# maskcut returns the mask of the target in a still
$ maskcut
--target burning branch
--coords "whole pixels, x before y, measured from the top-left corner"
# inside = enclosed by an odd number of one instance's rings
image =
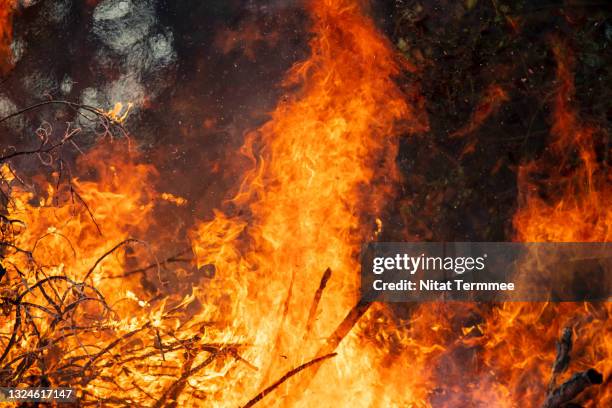
[[[113,291],[107,279],[130,276],[157,268],[159,278],[160,264],[147,242],[129,237],[128,229],[114,229],[124,237],[109,249],[103,248],[105,240],[92,241],[80,219],[90,216],[100,239],[102,228],[121,220],[123,213],[100,214],[100,222],[86,201],[107,195],[115,200],[130,198],[113,184],[105,190],[90,182],[76,182],[62,156],[62,148],[72,144],[82,153],[73,141],[82,129],[68,127],[63,135],[54,141],[52,125],[44,123],[37,131],[39,142],[35,148],[23,150],[12,149],[0,158],[3,201],[0,217],[0,254],[2,261],[0,272],[0,312],[6,317],[0,325],[0,383],[6,386],[79,386],[78,395],[83,405],[106,403],[127,405],[135,401],[144,406],[175,406],[189,381],[216,360],[227,358],[253,366],[239,354],[243,345],[229,340],[227,328],[220,324],[212,330],[224,335],[204,335],[204,326],[215,325],[202,319],[184,318],[196,298],[194,294],[184,296],[155,294],[151,299],[142,299],[122,284],[121,289]],[[19,178],[11,168],[11,160],[26,156],[37,156],[44,168],[53,168],[55,181],[42,185],[42,191],[49,191],[49,197],[40,199],[32,193],[34,189]],[[64,101],[46,101],[0,119],[0,123],[46,105],[63,104],[91,120],[91,112],[97,119],[104,136],[122,128],[123,117],[113,111],[106,113],[91,107]],[[76,213],[55,196],[64,182],[72,202],[82,204],[82,211]],[[153,262],[140,262],[130,248],[136,243],[144,245]],[[158,394],[150,392],[143,374],[162,379],[163,391]],[[183,251],[162,263],[190,262]],[[104,263],[111,272],[107,275],[99,266]],[[53,221],[47,223],[49,211],[53,211]],[[123,250],[130,256],[125,266]],[[123,390],[121,396],[108,390]],[[114,169],[110,176],[118,177]],[[134,204],[141,206],[136,197]],[[216,343],[210,339],[222,339]]]
[[[246,403],[242,408],[249,408],[253,406],[263,399],[267,395],[269,394],[286,381],[295,375],[304,370],[327,359],[332,358],[338,354],[334,352],[329,354],[318,357],[293,369],[288,372],[284,375],[278,380],[274,383],[262,391],[253,398]]]
[[[117,244],[109,250],[103,254],[100,258],[98,258],[94,264],[85,275],[82,281],[86,281],[99,264],[107,257],[121,247],[128,244],[133,243],[143,243],[143,241],[131,238],[122,241]]]
[[[83,131],[80,127],[72,128],[69,121],[66,130],[62,136],[56,141],[51,140],[53,129],[51,124],[44,122],[35,132],[41,142],[36,148],[23,150],[16,150],[13,146],[8,147],[11,152],[0,156],[0,164],[5,163],[12,177],[25,184],[22,180],[17,177],[8,163],[13,159],[26,156],[37,156],[41,164],[49,167],[57,163],[57,182],[56,191],[60,190],[59,185],[63,178],[65,163],[61,156],[61,148],[66,145],[71,144],[79,153],[83,153],[81,149],[75,142],[76,137]],[[49,105],[61,105],[70,107],[75,113],[91,122],[96,122],[104,130],[99,136],[113,135],[113,129],[119,129],[124,137],[128,138],[128,133],[122,125],[125,116],[118,117],[115,111],[105,112],[92,106],[61,100],[49,100],[32,105],[1,118],[0,124],[13,118]],[[100,235],[102,235],[102,231],[86,201],[72,183],[72,178],[69,167],[67,181],[71,199],[79,202],[86,210]],[[7,200],[7,193],[1,191]],[[82,112],[86,112],[93,115],[91,117]]]
[[[591,369],[574,374],[571,378],[556,389],[550,394],[548,396],[541,408],[560,408],[571,402],[575,398],[586,389],[592,385],[602,384],[603,380],[603,375],[593,369]]]
[[[559,386],[555,388],[558,376],[567,370],[570,362],[570,355],[573,343],[572,340],[572,328],[565,328],[560,339],[557,344],[557,354],[553,366],[551,378],[548,394],[542,408],[561,408],[566,406],[581,393],[589,387],[593,385],[602,384],[603,380],[602,374],[592,368],[585,371],[574,374],[571,378]]]
[[[570,360],[570,355],[573,343],[572,338],[572,330],[570,327],[566,327],[563,331],[562,335],[557,344],[557,352],[555,361],[554,361],[551,375],[551,379],[549,383],[548,390],[549,394],[553,390],[556,385],[558,376],[567,370]]]
[[[318,288],[316,292],[312,303],[309,312],[305,332],[306,337],[311,330],[313,325],[316,318],[316,314],[321,297],[329,279],[331,278],[331,274],[332,272],[330,268],[327,268],[324,273],[322,277]]]
[[[47,100],[22,109],[6,116],[0,119],[0,123],[34,110],[50,105],[61,105],[69,107],[78,115],[92,122],[97,118],[100,120],[100,125],[107,131],[103,134],[113,134],[109,131],[113,126],[122,131],[124,137],[128,137],[128,132],[123,126],[122,122],[125,118],[123,117],[119,118],[112,112],[105,112],[95,107],[89,105],[63,100]],[[0,162],[20,155],[24,155],[37,153],[40,151],[36,150],[34,151],[15,152],[8,157],[1,157]],[[59,147],[69,141],[64,138],[60,143],[50,148],[49,151]],[[82,112],[84,111],[95,116],[89,117]]]

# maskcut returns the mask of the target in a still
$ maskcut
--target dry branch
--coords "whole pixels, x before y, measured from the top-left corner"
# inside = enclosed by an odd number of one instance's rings
[[[324,345],[320,347],[316,355],[322,357],[334,354],[336,349],[340,343],[349,333],[370,307],[372,303],[360,301],[352,307],[340,324],[336,328],[332,335],[328,337]],[[297,384],[292,393],[291,398],[296,400],[299,399],[303,392],[309,387],[310,383],[318,371],[318,367],[315,368]]]
[[[571,378],[553,391],[547,398],[541,408],[560,408],[564,407],[586,389],[592,385],[601,384],[603,381],[603,375],[593,369],[591,369],[574,374]]]
[[[308,334],[312,328],[313,325],[316,318],[316,313],[318,309],[318,306],[327,283],[331,277],[332,272],[330,268],[327,268],[324,273],[322,277],[318,288],[313,299],[309,312],[305,332],[305,336],[308,336]]]
[[[570,327],[566,327],[563,331],[562,335],[558,342],[556,347],[557,351],[556,357],[552,368],[551,379],[549,383],[548,390],[549,394],[555,388],[558,376],[566,371],[570,361],[570,355],[573,343],[572,334],[572,330]]]
[[[306,369],[322,361],[333,357],[337,355],[337,353],[332,353],[316,358],[293,369],[289,371],[273,384],[263,390],[245,404],[242,408],[249,408],[253,406],[260,401],[267,395],[269,394],[286,381],[293,376]]]
[[[585,371],[574,374],[571,378],[559,386],[555,388],[558,376],[567,370],[570,360],[570,355],[573,343],[572,338],[572,329],[568,327],[564,329],[560,339],[557,343],[557,352],[553,367],[547,396],[541,408],[568,408],[570,402],[585,390],[592,385],[601,384],[603,381],[603,375],[591,368]]]
[[[162,265],[191,261],[180,253],[160,263],[146,242],[128,238],[111,247],[80,274],[52,265],[41,265],[35,255],[36,246],[46,235],[54,235],[77,258],[77,252],[69,238],[57,232],[44,233],[33,241],[30,248],[21,248],[17,238],[25,224],[4,213],[11,201],[11,184],[0,177],[0,181],[7,189],[0,189],[0,256],[4,257],[0,272],[0,313],[8,319],[4,332],[0,334],[0,383],[6,386],[50,386],[77,385],[81,406],[113,404],[123,406],[175,406],[189,379],[220,358],[233,358],[236,363],[243,363],[257,369],[238,353],[245,344],[203,342],[205,326],[217,324],[206,320],[193,325],[189,319],[181,319],[191,300],[158,297],[147,300],[147,306],[155,315],[145,313],[138,319],[118,315],[111,307],[98,287],[98,279],[90,279],[107,259],[121,249],[137,243],[145,245],[151,257],[144,267],[132,270],[117,271],[117,275],[103,277],[108,279],[146,272],[156,268],[159,276]],[[59,184],[67,182],[72,202],[83,206],[101,236],[101,231],[88,204],[71,181],[70,169],[62,159],[63,149],[73,143],[80,130],[70,128],[61,136],[54,138],[51,125],[45,124],[38,130],[36,146],[21,151],[11,147],[0,153],[0,164],[8,165],[8,171],[13,172],[10,163],[11,159],[28,156],[38,157],[45,168],[58,172],[55,191],[60,191]],[[121,125],[105,113],[94,108],[65,101],[45,101],[0,119],[0,123],[14,117],[47,105],[67,105],[78,115],[97,121],[96,135],[101,130],[107,135],[119,128],[127,136]],[[139,372],[168,381],[160,395],[151,395]],[[200,364],[194,357],[204,352],[210,354]],[[15,181],[29,187],[23,180],[13,173]],[[171,322],[168,330],[158,322]]]

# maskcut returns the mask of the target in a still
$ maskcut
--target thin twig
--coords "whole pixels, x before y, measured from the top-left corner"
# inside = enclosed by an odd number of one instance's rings
[[[289,371],[273,384],[263,390],[245,404],[242,408],[249,408],[253,406],[273,391],[290,378],[309,367],[310,367],[322,361],[333,357],[338,354],[334,352],[314,359],[295,368]]]
[[[324,290],[328,282],[331,277],[332,272],[330,268],[327,268],[324,273],[320,281],[319,287],[318,287],[314,297],[309,311],[305,332],[304,337],[308,336],[316,319],[316,313]]]

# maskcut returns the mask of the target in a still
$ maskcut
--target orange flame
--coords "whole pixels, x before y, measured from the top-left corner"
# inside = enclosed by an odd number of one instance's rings
[[[491,84],[486,90],[481,98],[472,114],[468,123],[456,131],[450,134],[450,138],[456,138],[468,136],[481,127],[489,117],[497,113],[503,103],[509,100],[507,93],[502,87],[496,84]],[[474,153],[478,142],[476,138],[472,136],[468,140],[461,153],[461,157]]]
[[[242,151],[254,161],[225,212],[217,210],[213,220],[200,223],[190,234],[203,284],[190,292],[162,297],[160,290],[128,270],[136,258],[133,247],[116,251],[105,241],[136,242],[129,237],[146,235],[157,199],[185,205],[180,197],[152,192],[151,181],[156,171],[120,149],[123,143],[101,146],[80,159],[83,172],[97,175],[96,181],[73,180],[60,192],[59,173],[52,182],[41,181],[46,193],[36,195],[6,174],[14,201],[9,214],[25,221],[25,228],[16,234],[16,245],[33,252],[10,251],[11,283],[20,286],[19,271],[28,270],[26,289],[41,279],[37,264],[56,281],[57,301],[89,302],[72,321],[84,331],[64,339],[47,305],[33,311],[42,322],[38,329],[55,333],[54,350],[46,355],[45,366],[76,371],[87,378],[79,397],[115,406],[120,399],[144,406],[240,406],[291,369],[313,358],[357,301],[359,278],[358,254],[362,242],[378,236],[384,228],[379,217],[400,176],[395,164],[399,133],[421,131],[427,127],[392,78],[402,72],[391,46],[364,14],[360,2],[316,0],[309,3],[312,20],[311,57],[294,67],[287,76],[286,86],[293,89],[272,113],[270,121],[248,136]],[[290,380],[266,397],[265,406],[311,406],[320,400],[345,406],[369,406],[380,397],[388,371],[371,370],[386,351],[364,343],[359,333],[378,321],[377,313],[391,316],[384,306],[378,304],[355,328],[352,324],[333,359],[322,362],[316,377],[311,369],[308,391],[285,398],[295,383]],[[22,337],[18,350],[40,350],[36,335]],[[104,115],[118,122],[126,118],[120,104]],[[1,323],[2,333],[10,333],[20,311]],[[42,300],[26,290],[23,295],[27,301]],[[43,375],[40,369],[30,368],[31,376]],[[19,352],[12,348],[10,357],[19,360]],[[342,388],[328,386],[332,381],[347,385]],[[107,302],[96,301],[101,292]],[[180,267],[173,276],[180,281]],[[61,282],[74,281],[74,287]]]
[[[519,173],[520,207],[514,218],[517,240],[527,242],[609,242],[612,237],[612,213],[608,205],[612,200],[611,173],[609,168],[598,163],[595,152],[597,128],[582,121],[572,102],[574,95],[573,58],[566,44],[555,39],[552,50],[557,61],[557,89],[554,102],[551,149],[539,161],[522,166]],[[575,354],[569,371],[574,372],[593,367],[609,379],[612,372],[612,328],[608,322],[612,313],[612,304],[558,304],[510,303],[494,310],[487,323],[486,365],[496,372],[500,387],[511,395],[513,399],[529,406],[536,406],[542,401],[550,374],[550,368],[555,355],[555,342],[564,326],[572,327],[576,337]],[[584,406],[593,407],[611,406],[612,401],[611,387],[602,386],[590,389]],[[544,185],[547,198],[540,196],[541,189],[530,181],[530,175],[537,172],[548,177]]]
[[[361,319],[365,337],[376,343],[375,351],[364,348],[362,352],[379,353],[383,362],[384,350],[393,350],[385,367],[388,375],[384,390],[378,396],[383,406],[448,407],[472,406],[517,407],[539,407],[545,399],[555,353],[555,344],[563,328],[572,327],[575,340],[570,367],[560,382],[564,381],[574,372],[594,368],[610,379],[612,363],[612,328],[609,323],[612,312],[612,304],[542,303],[509,303],[498,305],[440,303],[416,306],[405,321],[379,307],[372,310],[368,319]],[[555,41],[553,50],[558,64],[557,72],[558,84],[553,108],[552,147],[540,160],[523,166],[520,170],[519,184],[521,195],[520,207],[514,218],[517,240],[528,242],[609,242],[612,214],[608,208],[612,198],[609,169],[598,163],[595,153],[598,129],[583,122],[571,102],[574,90],[571,57],[565,45]],[[578,402],[587,407],[610,406],[612,399],[610,386],[593,387],[580,396]],[[547,174],[547,198],[542,198],[529,176],[534,172]],[[387,401],[384,396],[393,395]]]
[[[30,289],[43,276],[66,277],[78,282],[73,288],[55,285],[63,302],[87,291],[85,310],[73,317],[73,325],[96,321],[95,316],[106,315],[105,324],[86,326],[79,337],[58,339],[52,344],[37,344],[36,336],[18,338],[20,350],[43,350],[45,364],[27,369],[36,378],[46,368],[76,369],[87,375],[96,366],[95,376],[82,388],[80,397],[106,405],[121,405],[117,398],[142,406],[241,406],[292,369],[314,359],[358,301],[358,255],[362,242],[378,238],[384,231],[381,214],[400,177],[395,162],[399,134],[426,130],[425,120],[392,79],[401,72],[393,50],[364,14],[361,2],[352,0],[313,0],[308,4],[312,19],[311,57],[290,70],[285,83],[290,90],[261,128],[249,134],[241,151],[254,162],[224,210],[215,210],[214,219],[197,224],[190,235],[202,281],[192,292],[163,296],[161,289],[149,287],[128,271],[137,249],[112,252],[108,241],[122,242],[147,233],[158,200],[185,206],[184,198],[153,191],[154,168],[141,164],[122,141],[102,145],[80,158],[81,173],[94,174],[93,180],[72,179],[67,187],[55,180],[39,182],[44,192],[36,194],[6,167],[1,168],[3,186],[9,186],[12,200],[7,214],[24,222],[15,229],[15,245],[4,254],[14,281]],[[373,304],[342,339],[333,356],[291,378],[265,396],[261,406],[278,407],[343,406],[386,407],[477,406],[512,407],[537,406],[543,399],[560,329],[570,324],[577,336],[571,371],[593,366],[609,379],[611,367],[610,304],[526,304],[482,305],[445,303],[409,306],[410,318],[401,318],[388,305]],[[518,241],[608,241],[610,237],[610,172],[595,157],[597,129],[584,123],[570,102],[573,95],[572,61],[564,44],[555,43],[559,83],[554,107],[553,146],[539,161],[523,166],[520,173],[521,203],[514,221]],[[506,93],[492,87],[470,122],[477,126],[499,106]],[[38,331],[61,334],[47,305],[29,311]],[[590,390],[590,407],[611,405],[612,393],[604,387]],[[528,176],[535,171],[547,174],[548,199],[542,198]],[[121,122],[127,115],[119,104],[106,115]],[[1,333],[10,333],[17,317],[0,320]],[[105,295],[107,305],[99,304],[89,284]],[[27,303],[41,296],[27,289],[22,296]],[[27,357],[12,350],[9,358],[18,361]],[[307,379],[309,387],[297,387],[300,376]],[[174,275],[179,281],[185,272],[177,267]],[[456,365],[457,357],[474,364]]]
[[[505,90],[500,86],[496,84],[492,84],[487,89],[472,114],[469,122],[460,129],[451,134],[451,137],[462,137],[473,132],[481,126],[489,117],[497,112],[503,103],[509,100],[509,98]]]
[[[144,231],[152,208],[150,186],[155,172],[151,167],[136,163],[127,143],[103,143],[80,158],[77,163],[80,173],[94,175],[92,180],[73,179],[66,185],[65,175],[54,173],[51,181],[39,180],[40,192],[15,177],[3,178],[10,191],[7,219],[19,220],[14,227],[14,243],[3,252],[3,264],[5,268],[17,272],[2,283],[18,288],[19,293],[11,292],[12,297],[20,296],[24,304],[41,306],[28,309],[26,316],[35,322],[39,335],[22,336],[18,348],[10,350],[9,361],[19,361],[25,354],[51,346],[38,343],[39,336],[51,335],[56,341],[48,352],[43,352],[43,365],[32,366],[28,374],[37,377],[67,362],[63,358],[79,360],[78,354],[92,355],[104,342],[112,341],[113,336],[129,330],[130,324],[139,324],[139,319],[130,315],[142,306],[137,302],[124,304],[134,294],[129,290],[142,292],[141,283],[133,277],[123,279],[121,287],[117,287],[116,281],[106,280],[109,276],[120,275],[130,260],[129,251],[118,251],[110,256],[104,256],[110,247]],[[37,283],[52,279],[53,293],[62,299],[57,313],[64,307],[66,313],[83,303],[80,313],[71,317],[73,325],[91,325],[89,329],[85,326],[79,338],[62,335],[71,325],[54,320],[52,309],[54,295],[42,295],[33,288],[39,287],[44,294],[44,287]],[[125,316],[111,316],[107,326],[96,326],[96,318],[106,314],[120,303],[125,305],[119,309]],[[12,333],[15,318],[0,321],[0,330],[4,333]],[[92,293],[104,293],[107,307],[103,306]],[[3,222],[2,229],[4,239],[9,230]],[[98,290],[89,294],[90,284]],[[65,283],[76,282],[72,290]],[[140,319],[148,322],[149,316],[144,314]],[[75,296],[80,299],[71,304]],[[12,374],[2,380],[9,381]],[[95,382],[90,387],[97,389]]]
[[[380,213],[399,176],[394,161],[397,150],[397,120],[404,120],[403,128],[413,132],[424,128],[391,78],[400,72],[392,49],[364,15],[356,1],[319,1],[310,2],[313,23],[312,56],[292,69],[286,81],[287,86],[300,85],[300,90],[278,105],[269,122],[249,136],[243,150],[254,162],[255,168],[245,176],[232,204],[241,209],[242,215],[236,216],[217,212],[214,220],[200,225],[192,236],[199,266],[213,265],[218,271],[210,293],[233,293],[231,305],[224,305],[224,313],[253,346],[246,357],[259,371],[241,370],[228,383],[243,384],[243,390],[223,396],[224,406],[244,404],[244,395],[254,394],[288,370],[312,358],[357,300],[359,267],[357,257],[362,242],[372,236],[375,228],[375,216]],[[335,401],[347,405],[366,405],[373,399],[371,363],[359,349],[356,338],[345,343],[336,359],[325,363],[315,382],[297,406],[309,406],[317,400]],[[309,332],[305,331],[311,304],[323,273],[328,267],[332,271]],[[285,388],[268,397],[268,407],[281,404]],[[340,390],[329,386],[330,382],[341,382],[347,387]],[[206,299],[208,304],[221,301]]]
[[[12,16],[16,6],[16,0],[0,0],[0,73],[5,74],[12,66],[12,59],[11,44],[13,36]]]

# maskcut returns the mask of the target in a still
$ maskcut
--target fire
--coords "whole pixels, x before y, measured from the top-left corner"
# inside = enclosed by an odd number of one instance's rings
[[[572,101],[574,96],[573,59],[569,47],[557,38],[553,43],[553,52],[557,62],[557,86],[552,113],[551,148],[542,158],[521,168],[518,176],[521,198],[519,209],[514,218],[517,240],[527,242],[609,242],[612,237],[612,213],[608,205],[612,201],[611,170],[598,162],[596,154],[597,138],[603,131],[583,121]],[[611,303],[595,304],[510,303],[495,309],[487,322],[486,365],[497,373],[498,386],[510,394],[515,401],[522,401],[529,406],[536,406],[542,401],[555,353],[555,342],[564,327],[571,326],[575,334],[577,357],[571,366],[575,372],[593,367],[607,378],[611,375],[612,360],[611,327],[609,323],[612,307]],[[610,406],[612,399],[610,387],[602,386],[590,392],[596,395],[584,406],[595,407]],[[533,173],[547,176],[546,182],[539,189],[529,178]]]
[[[14,177],[4,177],[11,199],[2,227],[3,241],[13,241],[10,247],[5,247],[3,266],[9,273],[4,282],[3,302],[15,302],[19,300],[23,306],[12,319],[4,319],[0,326],[3,334],[15,332],[20,343],[18,348],[10,348],[4,342],[3,369],[0,374],[4,385],[20,373],[11,371],[12,365],[22,363],[22,369],[35,378],[46,378],[47,370],[51,372],[82,353],[91,353],[112,336],[102,325],[98,326],[96,315],[107,315],[113,305],[123,301],[126,292],[116,290],[115,284],[103,278],[121,273],[129,257],[128,253],[118,251],[112,256],[103,256],[111,247],[144,230],[144,223],[151,211],[150,194],[143,186],[149,185],[155,172],[151,167],[132,162],[126,143],[102,144],[79,159],[77,166],[81,173],[96,173],[96,178],[92,180],[69,179],[69,183],[65,183],[66,175],[54,173],[51,180],[39,180],[31,186]],[[55,319],[56,315],[76,310],[83,306],[79,313],[70,317],[72,325],[85,325],[80,336],[70,336],[71,324]],[[50,348],[44,355],[44,364],[33,366],[27,355],[41,348]],[[138,287],[139,281],[126,278],[122,287]],[[55,340],[54,346],[41,344],[40,339],[48,335]],[[36,326],[35,335],[27,336],[26,326]],[[98,300],[99,293],[104,293],[105,304]],[[109,325],[120,325],[114,316]],[[50,282],[51,289],[45,285]]]
[[[0,0],[0,73],[4,74],[11,68],[12,64],[11,59],[12,59],[11,44],[13,35],[12,16],[16,6],[16,0]]]
[[[217,212],[214,220],[201,224],[193,234],[194,248],[199,266],[214,265],[216,276],[204,301],[209,304],[223,303],[223,313],[252,346],[243,355],[258,371],[246,368],[230,373],[223,383],[240,384],[240,388],[227,390],[222,399],[222,407],[245,404],[245,397],[264,388],[290,369],[312,359],[358,300],[358,253],[362,242],[371,238],[376,227],[375,216],[381,212],[399,176],[394,161],[397,149],[398,120],[408,132],[424,128],[392,79],[400,71],[392,49],[364,15],[358,2],[344,1],[312,1],[309,6],[313,21],[310,59],[294,67],[286,80],[286,86],[300,86],[299,91],[289,95],[276,108],[270,121],[249,136],[242,151],[252,159],[254,167],[244,178],[236,195],[231,201],[234,214]],[[351,334],[342,344],[337,356],[324,363],[306,395],[292,394],[287,406],[309,406],[316,401],[334,401],[343,405],[368,405],[376,395],[372,381],[381,381],[371,369],[374,362],[362,348],[357,337]],[[307,330],[309,312],[322,277],[328,268],[332,272]],[[280,406],[291,391],[292,381],[267,397],[267,406]],[[232,293],[231,304],[220,300],[227,292]],[[330,382],[344,384],[341,390],[330,386]]]
[[[112,109],[111,109],[104,113],[107,117],[119,124],[124,123],[127,118],[133,106],[133,103],[129,102],[124,109],[123,103],[117,102]]]
[[[77,386],[81,400],[101,405],[242,407],[379,406],[383,407],[538,406],[543,402],[555,352],[554,345],[563,327],[571,326],[576,338],[571,370],[593,367],[611,378],[610,304],[513,303],[494,305],[444,303],[392,306],[359,303],[359,253],[362,242],[384,237],[384,210],[401,178],[395,162],[399,135],[427,130],[417,90],[403,90],[393,81],[403,68],[390,45],[374,26],[359,0],[311,0],[308,4],[312,25],[311,56],[291,69],[284,82],[286,93],[263,126],[247,135],[241,151],[253,163],[223,207],[189,230],[195,265],[178,258],[156,259],[165,242],[173,238],[155,217],[157,206],[183,207],[189,203],[182,197],[154,190],[158,171],[143,162],[126,141],[106,141],[79,158],[77,168],[86,178],[73,177],[62,164],[50,177],[26,184],[6,162],[0,169],[2,189],[11,198],[0,221],[4,241],[0,296],[0,382],[19,385]],[[551,149],[538,160],[520,168],[521,203],[513,221],[518,241],[609,241],[612,216],[606,205],[611,201],[610,172],[595,155],[600,129],[581,120],[571,100],[574,92],[571,55],[563,43],[555,41],[558,84],[554,105]],[[509,98],[503,88],[492,84],[468,123],[455,136],[471,134]],[[131,106],[118,103],[109,111],[96,111],[117,126],[126,120]],[[609,388],[589,389],[590,407],[611,405],[612,398]],[[530,182],[534,172],[546,175],[545,191]],[[186,269],[197,269],[197,284]]]
[[[558,65],[557,69],[558,87],[554,102],[551,151],[544,170],[550,172],[548,184],[559,189],[548,193],[556,194],[555,200],[551,202],[541,199],[536,188],[530,184],[527,178],[530,174],[541,170],[536,162],[521,168],[519,185],[524,186],[522,208],[516,216],[514,222],[520,241],[585,242],[609,242],[612,238],[612,214],[607,206],[612,196],[612,189],[610,185],[612,174],[608,168],[598,163],[596,153],[596,138],[603,136],[603,131],[582,121],[572,103],[575,90],[572,71],[573,59],[566,47],[557,42],[553,48]]]
[[[507,93],[502,87],[497,84],[491,84],[485,91],[472,114],[468,123],[450,135],[451,138],[462,138],[471,134],[483,125],[489,117],[498,112],[504,102],[508,101],[509,97]],[[475,152],[478,141],[473,135],[467,141],[461,153],[461,157],[471,154]]]
[[[210,323],[196,318],[190,319],[197,289],[184,294],[175,292],[162,296],[166,283],[161,275],[162,263],[154,256],[164,238],[149,243],[136,238],[146,236],[155,225],[153,210],[161,198],[153,189],[157,173],[153,167],[142,163],[128,141],[106,140],[77,160],[77,173],[89,175],[86,181],[58,172],[31,185],[16,177],[8,165],[2,166],[3,190],[11,199],[2,221],[3,247],[3,276],[0,297],[3,316],[0,326],[2,336],[0,382],[14,386],[70,386],[78,389],[78,398],[106,406],[121,405],[124,400],[146,406],[175,399],[187,384],[179,378],[192,370],[194,374],[218,358],[222,362],[213,366],[215,374],[223,371],[222,357],[239,358],[230,331],[204,327]],[[179,278],[185,272],[177,266],[172,273]],[[149,269],[157,272],[150,280],[145,273]],[[141,260],[152,263],[143,267]]]
[[[575,342],[571,365],[561,382],[567,380],[571,373],[594,368],[609,379],[612,355],[611,328],[609,321],[612,310],[610,303],[596,304],[559,303],[544,303],[508,303],[500,305],[467,304],[422,304],[411,309],[408,318],[402,319],[380,306],[370,310],[370,317],[360,322],[365,338],[374,338],[382,362],[390,349],[385,390],[379,393],[378,402],[384,395],[393,395],[382,405],[458,407],[462,406],[533,407],[541,406],[546,396],[555,354],[555,345],[563,329],[570,326],[574,334]],[[520,205],[514,219],[517,241],[532,242],[609,242],[612,217],[608,204],[612,199],[609,168],[599,163],[596,154],[598,136],[603,132],[582,120],[572,102],[574,90],[571,55],[567,46],[557,40],[552,46],[557,62],[557,88],[552,111],[551,148],[538,161],[522,166],[519,173]],[[612,400],[611,388],[604,386],[590,388],[578,401],[589,407],[609,406]],[[530,176],[535,174],[547,176],[546,182],[538,186],[532,183]],[[504,93],[492,92],[495,101],[502,101]],[[542,186],[546,188],[545,195],[540,195]]]
[[[356,322],[367,309],[351,313],[358,300],[360,243],[378,236],[384,227],[379,217],[399,178],[395,162],[398,134],[424,130],[426,126],[392,78],[402,71],[393,49],[365,15],[361,2],[316,0],[308,4],[312,19],[311,57],[290,70],[284,85],[290,90],[271,114],[270,121],[247,136],[242,152],[253,160],[253,169],[247,172],[224,211],[216,210],[214,219],[199,224],[190,234],[203,284],[187,293],[168,293],[155,248],[134,237],[145,237],[155,226],[153,212],[160,200],[184,206],[182,198],[153,191],[156,170],[140,163],[123,142],[105,143],[79,159],[80,173],[95,174],[95,180],[84,181],[59,172],[50,180],[38,180],[43,192],[37,194],[3,172],[13,198],[5,231],[14,241],[5,263],[10,275],[9,285],[18,298],[4,297],[11,318],[2,322],[2,335],[11,337],[0,361],[4,363],[3,382],[22,381],[24,373],[11,371],[22,360],[29,377],[61,386],[70,378],[80,378],[79,397],[109,405],[128,403],[150,406],[242,406],[296,366],[306,369],[265,396],[265,406],[308,406],[321,401],[346,405],[368,405],[379,397],[387,371],[371,370],[381,356],[373,344],[363,343]],[[110,112],[98,112],[120,124],[128,112],[118,103]],[[28,366],[27,351],[35,351],[49,348],[42,363]],[[365,327],[387,309],[379,305],[359,323]],[[154,283],[140,272],[157,269]],[[173,271],[176,280],[185,273],[179,267]],[[140,258],[152,260],[151,267],[141,265]],[[38,341],[50,335],[53,346]],[[32,315],[41,322],[37,327],[29,321]],[[345,384],[342,388],[328,386],[334,382]],[[335,353],[320,354],[327,346]]]
[[[450,137],[463,137],[473,132],[481,126],[489,117],[497,112],[503,103],[509,100],[507,93],[502,87],[496,84],[493,84],[488,87],[475,109],[468,123],[460,129],[452,133]]]

